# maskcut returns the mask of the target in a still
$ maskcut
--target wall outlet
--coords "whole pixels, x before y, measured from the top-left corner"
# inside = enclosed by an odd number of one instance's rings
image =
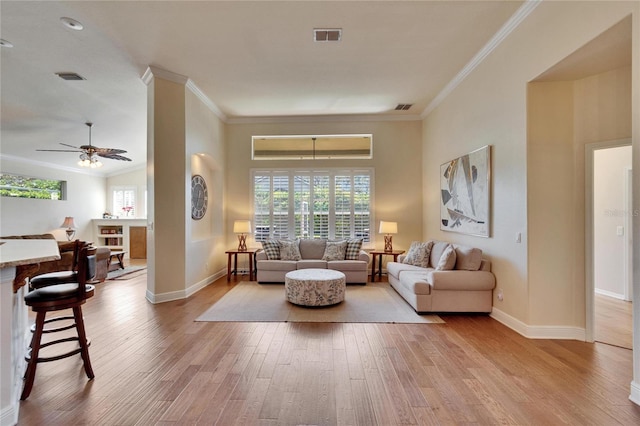
[[[500,301],[502,301],[504,300],[504,296],[503,291],[502,289],[498,289],[497,295],[497,299]]]

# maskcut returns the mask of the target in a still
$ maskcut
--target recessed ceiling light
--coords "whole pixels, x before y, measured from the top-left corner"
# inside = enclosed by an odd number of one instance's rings
[[[79,30],[78,31],[83,29],[83,25],[78,21],[68,17],[61,17],[60,19],[64,25],[68,28],[75,30]]]
[[[14,47],[12,43],[6,40],[2,39],[0,39],[0,46],[10,48]]]

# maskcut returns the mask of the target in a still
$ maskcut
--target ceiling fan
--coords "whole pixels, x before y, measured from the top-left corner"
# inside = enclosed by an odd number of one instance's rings
[[[121,155],[119,155],[128,152],[124,150],[109,148],[101,148],[91,145],[91,129],[94,123],[87,122],[86,124],[89,128],[89,144],[78,147],[63,143],[59,144],[75,149],[62,149],[58,150],[50,149],[38,149],[35,151],[62,152],[80,152],[80,160],[77,164],[83,167],[97,168],[102,166],[102,163],[99,161],[98,156],[100,157],[124,161],[133,161],[129,158]]]

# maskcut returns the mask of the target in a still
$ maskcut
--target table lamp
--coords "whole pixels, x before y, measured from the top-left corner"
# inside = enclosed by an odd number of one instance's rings
[[[251,222],[248,220],[235,220],[233,230],[234,233],[238,234],[238,238],[239,242],[238,251],[247,251],[246,240],[246,234],[251,233]]]
[[[60,225],[61,228],[68,228],[65,230],[68,240],[70,242],[75,235],[76,232],[75,229],[74,217],[65,217],[63,224]]]
[[[386,252],[393,252],[392,243],[392,234],[397,234],[397,222],[380,221],[379,233],[385,234],[384,239],[385,243],[384,250]]]

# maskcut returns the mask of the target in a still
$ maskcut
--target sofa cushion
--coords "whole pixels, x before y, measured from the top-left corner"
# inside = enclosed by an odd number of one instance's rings
[[[388,274],[393,276],[399,278],[400,274],[406,271],[412,271],[425,272],[425,268],[417,266],[402,263],[398,262],[388,262],[386,266]]]
[[[429,280],[429,273],[424,269],[421,271],[404,271],[402,272],[399,280],[401,284],[415,294],[422,295],[427,295],[431,294],[431,288]]]
[[[257,263],[257,269],[264,271],[292,271],[297,269],[297,261],[273,260],[259,260]]]
[[[302,258],[300,253],[299,246],[299,240],[289,241],[291,240],[279,240],[280,256],[280,260],[290,260],[297,261]]]
[[[456,251],[452,245],[448,245],[443,252],[439,261],[435,269],[440,271],[443,270],[454,270],[456,263]]]
[[[342,271],[360,271],[367,270],[367,263],[359,260],[337,260],[335,261],[331,261],[327,262],[327,268]]]
[[[348,239],[347,242],[346,252],[344,260],[359,260],[359,257],[363,242],[363,238],[359,238],[355,239]]]
[[[327,269],[327,261],[323,260],[315,259],[302,259],[298,261],[297,262],[297,269],[308,269],[312,268],[323,269]]]
[[[325,250],[326,240],[320,239],[300,239],[299,242],[299,248],[302,259],[322,259]]]
[[[455,245],[456,259],[455,270],[464,270],[475,271],[479,270],[481,265],[482,259],[482,250],[477,248]]]
[[[278,240],[266,240],[262,242],[263,251],[266,255],[268,260],[280,260],[280,253],[279,244]]]
[[[416,266],[420,266],[425,268],[429,266],[431,250],[433,243],[432,241],[424,242],[413,241],[411,245],[407,254],[403,259],[403,263],[412,265]]]
[[[347,241],[327,241],[326,244],[324,253],[321,259],[327,261],[340,260],[344,260],[346,255]]]
[[[435,268],[438,264],[442,255],[449,244],[448,242],[436,241],[434,239],[433,244],[431,251],[430,260],[430,265],[428,266]]]

